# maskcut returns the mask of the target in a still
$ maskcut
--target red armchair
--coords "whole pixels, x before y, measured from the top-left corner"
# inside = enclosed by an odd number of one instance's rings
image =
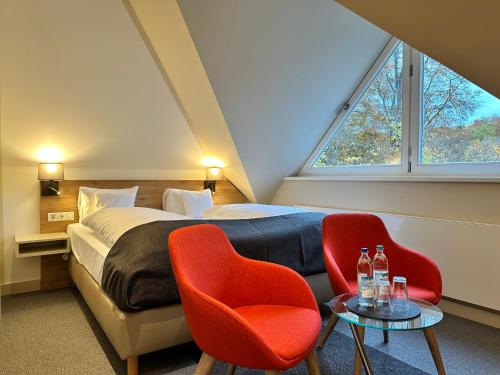
[[[382,220],[375,215],[358,213],[328,215],[323,221],[323,249],[325,263],[332,288],[335,295],[347,293],[357,293],[357,261],[360,255],[360,247],[368,247],[370,256],[373,260],[376,245],[382,245],[389,262],[389,272],[390,276],[398,275],[406,277],[409,295],[437,305],[441,297],[442,287],[441,274],[436,264],[431,259],[424,255],[394,242],[390,236]],[[332,319],[329,323],[324,336],[321,341],[320,346],[324,345],[335,323]]]
[[[321,329],[321,320],[314,295],[305,280],[291,269],[275,264],[248,259],[236,253],[224,232],[216,226],[209,224],[202,224],[179,229],[171,233],[169,240],[170,255],[186,318],[194,340],[204,353],[196,370],[196,375],[209,374],[217,359],[230,364],[230,373],[238,366],[261,369],[274,373],[291,368],[305,359],[311,374],[319,374],[314,348]]]

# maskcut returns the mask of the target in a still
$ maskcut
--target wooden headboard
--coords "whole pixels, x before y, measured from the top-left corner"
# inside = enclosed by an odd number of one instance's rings
[[[139,186],[135,206],[162,209],[162,197],[166,188],[175,188],[189,190],[203,190],[203,180],[66,180],[59,183],[59,188],[62,193],[58,196],[44,196],[40,197],[40,233],[45,233],[65,231],[68,225],[79,221],[78,214],[77,203],[79,187],[82,186],[107,189],[127,188],[135,186]],[[213,196],[215,205],[234,203],[243,203],[248,202],[247,198],[228,180],[217,181],[216,187],[216,191]],[[74,221],[70,221],[48,222],[48,213],[55,212],[65,212],[70,211],[74,212]]]

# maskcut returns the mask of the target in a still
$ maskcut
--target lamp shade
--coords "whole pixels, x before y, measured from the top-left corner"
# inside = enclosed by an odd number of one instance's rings
[[[51,181],[64,180],[64,168],[62,163],[40,163],[38,169],[38,180],[45,181]]]
[[[222,168],[218,167],[209,167],[207,168],[206,169],[206,180],[212,181],[217,180],[223,180],[223,173]]]

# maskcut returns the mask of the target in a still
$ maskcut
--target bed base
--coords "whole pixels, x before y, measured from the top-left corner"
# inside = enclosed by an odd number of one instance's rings
[[[135,375],[139,374],[138,356],[147,353],[171,347],[188,342],[192,340],[188,325],[185,320],[182,305],[178,304],[136,312],[124,312],[119,309],[76,258],[71,254],[68,261],[69,274],[89,307],[118,354],[122,360],[127,360],[128,375]],[[323,302],[331,299],[333,295],[326,273],[306,277],[318,301]]]

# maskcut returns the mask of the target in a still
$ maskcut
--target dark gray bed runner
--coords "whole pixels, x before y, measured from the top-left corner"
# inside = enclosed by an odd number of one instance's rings
[[[325,271],[322,253],[321,225],[324,214],[318,213],[296,213],[279,216],[253,219],[231,220],[203,220],[157,221],[138,226],[124,233],[116,242],[105,259],[102,280],[102,287],[119,308],[124,311],[133,311],[179,303],[180,299],[171,266],[167,244],[169,233],[179,228],[204,223],[212,223],[222,228],[228,236],[236,251],[245,257],[277,263],[291,268],[304,276],[320,273]]]

